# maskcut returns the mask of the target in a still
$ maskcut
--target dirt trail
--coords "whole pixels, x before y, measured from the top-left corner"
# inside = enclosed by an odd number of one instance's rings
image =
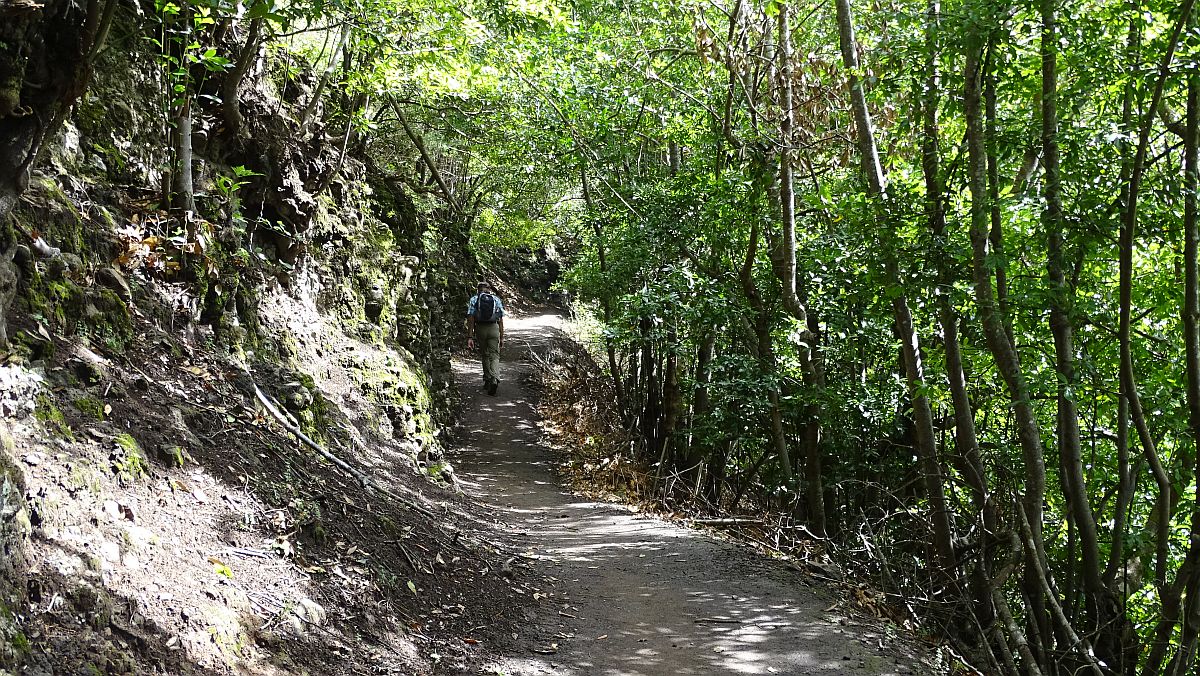
[[[523,384],[529,350],[545,351],[559,323],[556,316],[509,319],[500,393],[493,398],[480,391],[479,363],[458,362],[455,370],[466,404],[453,459],[467,492],[494,509],[499,528],[510,533],[513,543],[535,556],[534,569],[557,580],[517,641],[527,652],[506,656],[484,673],[627,676],[669,674],[897,674],[929,672],[878,627],[840,611],[827,611],[836,601],[828,592],[807,586],[803,575],[745,549],[661,520],[634,513],[627,507],[583,500],[566,489],[554,472],[557,460],[541,439],[533,393]]]

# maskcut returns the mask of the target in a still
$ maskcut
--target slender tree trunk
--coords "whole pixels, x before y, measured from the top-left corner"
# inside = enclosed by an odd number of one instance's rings
[[[190,74],[185,71],[179,91],[174,93],[175,98],[172,104],[173,130],[175,161],[171,191],[171,205],[175,210],[183,213],[189,222],[189,240],[192,235],[190,222],[196,211],[194,196],[193,166],[194,162],[192,109],[193,87]],[[191,5],[184,0],[174,21],[177,29],[182,32],[181,37],[173,41],[172,49],[176,50],[180,63],[184,63],[185,41],[192,40],[193,22]]]
[[[605,335],[605,345],[610,373],[612,379],[619,413],[624,421],[628,423],[626,411],[626,396],[617,358],[615,341],[611,335]],[[590,218],[597,251],[599,270],[602,277],[607,277],[608,271],[604,234],[600,222],[594,215]],[[581,157],[580,171],[582,188],[586,207],[589,212],[594,212],[595,206],[586,166]],[[599,299],[605,326],[612,326],[612,311],[610,299],[605,295]]]
[[[982,109],[983,43],[981,34],[973,33],[967,37],[967,53],[963,102],[967,126],[968,178],[971,200],[970,238],[972,245],[972,264],[976,301],[983,323],[984,336],[1013,402],[1018,439],[1022,448],[1025,482],[1021,504],[1031,525],[1032,546],[1025,548],[1027,573],[1022,583],[1030,603],[1029,616],[1037,630],[1035,636],[1043,646],[1049,634],[1049,624],[1041,588],[1031,572],[1035,567],[1044,569],[1045,557],[1042,530],[1046,475],[1040,432],[1029,389],[1020,365],[1018,353],[1006,330],[1007,320],[1000,312],[992,285],[992,275],[989,261],[990,229],[987,183],[987,161]]]
[[[1182,314],[1184,334],[1189,423],[1193,446],[1200,452],[1200,227],[1197,222],[1198,194],[1200,184],[1200,73],[1193,67],[1187,74],[1187,99],[1184,135],[1185,154],[1184,165],[1184,250],[1185,296]],[[1187,569],[1192,572],[1186,579],[1177,579],[1176,585],[1184,588],[1185,602],[1179,648],[1166,672],[1172,676],[1190,674],[1195,661],[1197,638],[1200,628],[1200,576],[1196,570],[1195,558],[1200,557],[1200,510],[1193,507],[1190,525],[1191,534],[1188,558],[1194,561]],[[1200,465],[1194,472],[1200,490]],[[1177,576],[1184,578],[1182,569]]]
[[[1042,110],[1042,143],[1044,159],[1045,203],[1042,219],[1048,238],[1047,272],[1050,289],[1050,327],[1054,342],[1058,383],[1058,440],[1063,488],[1077,533],[1082,563],[1081,575],[1085,594],[1085,606],[1092,625],[1098,629],[1113,626],[1107,617],[1102,617],[1100,608],[1109,609],[1107,589],[1103,585],[1098,536],[1085,480],[1080,445],[1079,416],[1075,401],[1077,386],[1074,363],[1073,323],[1070,315],[1074,290],[1067,282],[1064,257],[1064,223],[1061,188],[1057,103],[1058,47],[1056,0],[1041,0]],[[1097,643],[1104,659],[1112,661],[1120,651],[1114,635]]]
[[[1124,541],[1127,530],[1127,514],[1137,482],[1131,472],[1129,448],[1129,415],[1128,402],[1122,391],[1118,396],[1117,440],[1118,466],[1118,490],[1116,504],[1114,508],[1114,523],[1110,546],[1110,559],[1103,579],[1107,585],[1112,586],[1125,564]],[[1138,62],[1137,48],[1140,41],[1139,19],[1135,16],[1139,7],[1131,1],[1127,9],[1131,16],[1126,44],[1126,70],[1132,72]],[[1119,200],[1122,205],[1128,204],[1128,190],[1133,158],[1132,146],[1127,140],[1122,146],[1122,156],[1119,180],[1121,188]],[[1126,78],[1123,93],[1121,131],[1126,134],[1133,134],[1134,83],[1131,78]],[[1127,598],[1130,590],[1125,590],[1122,598]]]
[[[188,215],[189,220],[195,215],[196,207],[194,196],[193,169],[194,159],[193,148],[192,99],[190,85],[186,85],[186,91],[180,93],[175,112],[176,159],[177,163],[172,199],[175,209]]]
[[[711,467],[715,462],[715,458],[707,457],[711,446],[706,442],[702,443],[695,432],[700,422],[708,416],[711,408],[709,389],[711,381],[711,363],[714,357],[717,335],[714,330],[709,329],[704,334],[697,349],[695,364],[694,383],[688,427],[690,431],[687,452],[688,483],[699,490],[703,470],[706,463]]]
[[[895,252],[888,252],[886,265],[889,281],[899,290],[892,302],[897,331],[902,345],[905,376],[913,408],[913,418],[916,429],[917,450],[921,460],[926,492],[929,501],[939,567],[948,579],[955,576],[955,557],[953,547],[953,536],[940,462],[937,455],[931,408],[927,396],[923,361],[918,337],[900,278]],[[882,204],[886,197],[886,183],[873,131],[871,118],[858,72],[860,68],[849,0],[836,0],[841,53],[849,81],[849,89],[863,171],[878,214],[883,214]],[[890,225],[885,222],[883,226],[890,237]]]
[[[329,61],[300,118],[299,122],[301,129],[305,128],[315,111],[328,84],[336,70],[338,53],[346,49],[351,30],[351,24],[347,21],[343,25],[336,45],[330,57]]]
[[[394,99],[390,103],[407,136],[417,149],[422,159],[429,170],[452,213],[457,213],[459,209],[452,190],[440,172],[436,161],[430,154],[421,136],[414,131],[398,103]],[[349,126],[346,132],[349,133]]]
[[[1153,642],[1142,671],[1147,676],[1158,674],[1166,655],[1171,636],[1179,619],[1181,589],[1176,585],[1166,585],[1166,549],[1170,523],[1171,484],[1158,456],[1156,445],[1147,423],[1137,388],[1131,343],[1133,252],[1136,236],[1140,190],[1155,112],[1159,105],[1183,27],[1186,25],[1195,0],[1183,0],[1177,19],[1161,62],[1152,96],[1139,129],[1137,149],[1133,161],[1119,243],[1119,287],[1120,319],[1119,334],[1122,390],[1129,403],[1130,415],[1140,440],[1143,453],[1159,485],[1158,545],[1156,577],[1161,603],[1161,610]],[[1177,581],[1190,572],[1191,568],[1185,565],[1177,574]]]
[[[992,256],[998,262],[995,266],[996,301],[999,312],[1007,321],[1010,317],[1008,305],[1008,285],[1001,208],[996,135],[996,77],[985,62],[986,75],[984,82],[985,112],[985,138],[987,158],[990,229],[989,238]],[[1010,322],[1005,325],[1010,342],[1014,342],[1012,326]],[[1034,150],[1035,161],[1037,156]]]
[[[260,34],[263,21],[262,17],[255,17],[250,23],[246,40],[232,69],[226,73],[221,92],[223,117],[228,131],[233,138],[237,138],[241,135],[243,124],[243,117],[240,110],[239,97],[239,87],[254,61],[257,57],[260,45]]]
[[[1116,596],[1119,614],[1125,618],[1123,623],[1127,638],[1122,654],[1111,664],[1117,673],[1133,673],[1137,666],[1139,654],[1138,635],[1125,613],[1129,598],[1134,590],[1127,585],[1125,542],[1128,530],[1128,515],[1137,487],[1137,471],[1131,466],[1130,451],[1130,419],[1129,405],[1122,385],[1118,394],[1117,431],[1117,461],[1118,483],[1110,546],[1110,556],[1103,580],[1108,588],[1121,591]],[[1126,46],[1126,69],[1131,73],[1139,62],[1140,25],[1137,16],[1138,6],[1131,2],[1127,10],[1131,15]],[[1127,141],[1123,144],[1120,177],[1120,204],[1127,204],[1129,181],[1132,173],[1133,157],[1132,144]],[[1133,134],[1134,82],[1128,77],[1124,86],[1122,106],[1122,132]],[[1116,584],[1120,575],[1120,587]]]
[[[997,530],[997,519],[987,483],[987,476],[979,449],[972,409],[967,389],[958,336],[958,320],[951,305],[950,290],[953,283],[946,247],[944,189],[940,163],[938,109],[941,92],[940,75],[937,66],[939,55],[936,34],[940,20],[940,0],[931,0],[927,5],[926,28],[926,77],[922,99],[922,127],[921,146],[922,168],[926,191],[926,217],[935,239],[941,249],[938,256],[938,289],[936,300],[945,349],[947,375],[954,409],[956,454],[962,459],[961,472],[972,492],[973,501],[983,517],[985,528],[990,532]],[[990,603],[990,593],[985,603]]]
[[[659,450],[660,475],[668,466],[675,470],[681,469],[674,452],[674,439],[681,413],[682,401],[679,376],[678,341],[677,332],[672,328],[667,337],[666,355],[664,361],[663,392],[662,398],[663,402],[662,420],[659,432]]]

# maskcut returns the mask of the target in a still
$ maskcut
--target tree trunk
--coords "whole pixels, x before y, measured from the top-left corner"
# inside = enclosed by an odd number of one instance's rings
[[[992,284],[992,276],[989,258],[990,228],[987,182],[987,158],[982,109],[983,41],[981,34],[968,34],[963,104],[965,113],[968,154],[968,179],[971,198],[970,213],[970,238],[972,246],[972,267],[976,303],[980,311],[986,341],[1013,402],[1018,439],[1022,448],[1025,482],[1021,504],[1030,523],[1032,546],[1025,547],[1027,572],[1022,583],[1030,604],[1029,616],[1037,630],[1035,637],[1044,646],[1049,635],[1049,624],[1041,588],[1031,572],[1035,567],[1044,568],[1045,557],[1042,530],[1046,475],[1040,432],[1027,383],[1023,374],[1017,351],[1006,330],[1007,320],[999,310]]]
[[[711,467],[714,463],[715,458],[708,458],[709,443],[702,443],[695,433],[698,424],[708,416],[711,408],[709,389],[711,378],[711,363],[714,356],[717,337],[715,330],[709,329],[704,334],[697,349],[694,373],[694,386],[691,401],[691,408],[688,427],[690,431],[686,453],[686,467],[688,483],[699,491],[700,480],[704,473],[703,468],[706,462]]]
[[[1193,67],[1187,74],[1187,101],[1184,134],[1185,155],[1184,164],[1184,249],[1185,296],[1182,314],[1184,333],[1189,423],[1194,448],[1200,451],[1200,227],[1197,222],[1197,192],[1200,187],[1200,75]],[[1166,672],[1172,676],[1191,674],[1196,655],[1197,637],[1200,631],[1200,578],[1195,563],[1187,568],[1191,573],[1185,580],[1181,569],[1175,586],[1183,586],[1185,602],[1182,631],[1177,652]],[[1200,510],[1193,508],[1190,525],[1191,533],[1188,558],[1194,561],[1200,554]],[[1194,471],[1200,489],[1200,465]]]
[[[662,420],[658,433],[659,453],[659,476],[669,467],[674,471],[681,469],[674,453],[674,438],[682,410],[682,401],[679,378],[678,339],[677,332],[673,329],[668,333],[664,367],[662,400],[663,404]]]
[[[1010,317],[1008,305],[1008,286],[1002,221],[996,136],[996,78],[985,63],[986,75],[984,82],[985,110],[985,128],[988,180],[989,208],[990,224],[989,239],[992,255],[998,262],[995,266],[995,291],[998,310],[1007,322]],[[1006,330],[1010,342],[1014,342],[1011,323],[1006,323]],[[1036,161],[1030,170],[1036,169]],[[1032,156],[1037,159],[1035,149]]]
[[[913,408],[917,448],[921,460],[927,497],[929,501],[939,567],[948,579],[954,577],[955,565],[952,530],[944,490],[944,482],[936,448],[931,409],[927,395],[923,362],[919,340],[900,278],[895,252],[887,253],[887,277],[898,291],[892,302],[896,328],[902,345],[905,376]],[[858,73],[860,69],[849,0],[837,0],[837,10],[841,53],[849,81],[849,89],[863,171],[878,214],[883,217],[883,202],[886,198],[886,183],[874,135],[870,114]],[[890,224],[883,222],[886,237],[891,237]]]
[[[628,425],[626,410],[625,391],[616,353],[616,346],[612,335],[605,335],[605,345],[609,368],[614,387],[618,410],[624,422]],[[600,223],[593,213],[590,219],[597,249],[599,269],[602,277],[607,277],[608,269],[603,231]],[[586,165],[581,158],[580,171],[582,188],[586,207],[589,212],[594,212],[595,206]],[[611,302],[606,294],[599,299],[605,326],[612,326],[612,313]]]
[[[1091,626],[1101,631],[1104,637],[1096,644],[1104,661],[1115,662],[1121,651],[1119,638],[1107,630],[1122,627],[1102,612],[1111,608],[1108,590],[1103,584],[1098,536],[1085,480],[1080,447],[1079,415],[1075,402],[1076,382],[1074,362],[1073,323],[1070,315],[1074,290],[1066,281],[1064,255],[1064,224],[1061,188],[1057,106],[1057,68],[1058,44],[1056,0],[1041,0],[1042,113],[1042,143],[1044,160],[1045,204],[1041,220],[1047,233],[1047,273],[1050,290],[1050,327],[1054,342],[1058,385],[1057,403],[1058,443],[1064,493],[1077,532],[1082,564],[1080,572],[1085,593],[1085,606]]]
[[[223,117],[230,136],[236,139],[242,134],[243,118],[240,110],[238,89],[246,74],[257,57],[260,45],[260,36],[263,20],[260,16],[251,20],[246,40],[232,69],[225,76],[221,91]]]
[[[180,93],[175,112],[176,168],[174,173],[175,181],[173,188],[172,203],[175,209],[183,213],[189,221],[194,217],[196,210],[194,195],[193,174],[194,157],[193,153],[192,114],[192,104],[191,87],[185,84],[185,91]]]
[[[343,26],[337,42],[328,63],[301,116],[299,122],[301,129],[305,128],[315,111],[328,84],[336,70],[338,52],[344,51],[350,36],[351,25],[348,20]]]
[[[1181,589],[1178,584],[1166,585],[1166,571],[1172,485],[1158,456],[1156,445],[1147,423],[1137,388],[1131,343],[1133,254],[1137,225],[1140,190],[1155,112],[1159,105],[1179,40],[1196,0],[1183,0],[1165,52],[1159,66],[1158,74],[1151,99],[1139,128],[1138,143],[1132,166],[1125,209],[1122,220],[1119,248],[1119,288],[1120,320],[1119,333],[1122,392],[1129,402],[1130,414],[1141,443],[1143,453],[1153,472],[1159,487],[1157,535],[1158,544],[1156,578],[1161,604],[1161,609],[1150,651],[1143,666],[1143,675],[1159,674],[1179,618]],[[1196,566],[1185,563],[1177,573],[1177,581],[1184,579]]]

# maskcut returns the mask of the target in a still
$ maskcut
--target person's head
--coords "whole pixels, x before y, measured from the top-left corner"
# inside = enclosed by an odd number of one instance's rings
[[[491,284],[486,281],[480,281],[477,285],[477,293],[489,292],[490,293],[494,292],[494,289]]]

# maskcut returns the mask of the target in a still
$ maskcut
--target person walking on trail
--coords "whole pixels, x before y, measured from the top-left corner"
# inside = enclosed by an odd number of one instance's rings
[[[480,351],[482,363],[484,387],[488,394],[495,395],[499,384],[499,372],[500,350],[503,341],[504,327],[503,319],[504,313],[502,302],[489,283],[482,281],[478,284],[476,294],[469,300],[465,322],[468,333],[468,349],[475,349],[477,344]]]

